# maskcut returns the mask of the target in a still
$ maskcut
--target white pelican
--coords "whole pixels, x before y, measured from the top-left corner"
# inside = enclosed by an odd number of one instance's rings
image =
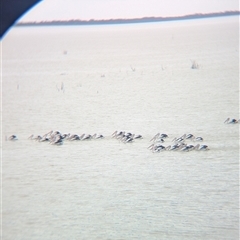
[[[43,135],[43,138],[49,136],[50,137],[52,135],[53,131],[52,129],[51,131]]]
[[[195,147],[196,150],[201,151],[209,150],[209,147],[207,145],[203,145],[197,144]]]
[[[184,135],[178,138],[175,137],[172,141],[173,142],[179,142],[177,143],[181,142],[184,142],[186,137],[186,134],[184,134]]]
[[[50,144],[55,145],[62,145],[63,144],[63,140],[59,138],[59,139],[56,140],[52,142],[50,142]]]
[[[122,142],[127,143],[133,142],[134,139],[130,136],[123,136],[121,139]]]
[[[121,136],[126,132],[120,131],[121,132],[116,131],[111,135],[113,139],[114,138],[115,138],[119,136]]]
[[[160,134],[161,133],[157,133],[150,141],[157,141],[157,139],[161,139],[168,138],[168,135],[164,133]]]
[[[163,138],[168,138],[168,135],[164,133],[163,132],[160,136],[160,138],[165,139]]]
[[[80,140],[89,140],[93,137],[89,134],[83,134],[82,136],[81,134]]]
[[[34,135],[32,133],[32,135],[27,138],[33,140]]]
[[[8,139],[8,140],[13,141],[19,140],[18,139],[16,135],[11,135]]]
[[[203,138],[201,137],[195,137],[194,136],[193,141],[203,141]]]
[[[67,133],[63,134],[62,133],[62,138],[65,139],[66,138],[67,140],[68,136],[69,138],[71,134],[70,133],[66,134]]]
[[[43,138],[38,141],[40,142],[44,142],[49,141],[49,138],[47,137],[43,137]]]
[[[95,134],[97,133],[93,134],[92,138],[96,139],[100,139],[105,137],[101,134]]]
[[[136,135],[134,134],[132,135],[133,139],[142,139],[143,138],[142,135],[138,134]]]
[[[153,152],[161,152],[159,151],[167,150],[167,147],[166,149],[163,145],[159,144],[156,144],[154,143],[150,145],[147,149],[149,149]]]
[[[71,135],[67,138],[67,139],[71,141],[77,140],[81,140],[81,137],[79,135],[75,134]],[[63,136],[63,138],[64,138],[64,137]]]
[[[186,144],[182,142],[180,143],[178,143],[171,146],[171,145],[168,146],[166,150],[175,151],[182,149],[181,148],[186,146]]]
[[[39,135],[35,137],[33,136],[35,135],[31,135],[28,139],[35,140],[35,141],[39,141],[43,138]]]
[[[158,146],[159,147],[155,146],[155,149],[154,147],[153,152],[160,152],[166,150],[166,148],[162,145]]]
[[[192,145],[187,145],[183,146],[180,150],[181,151],[190,151],[194,149],[194,146]]]
[[[50,144],[55,145],[62,145],[63,143],[63,139],[59,136],[61,135],[57,135],[55,136],[51,139]]]
[[[187,134],[185,138],[186,139],[193,139],[194,137],[194,135],[192,134]]]

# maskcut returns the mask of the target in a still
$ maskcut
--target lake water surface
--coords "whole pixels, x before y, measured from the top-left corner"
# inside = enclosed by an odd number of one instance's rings
[[[223,124],[227,117],[239,119],[239,28],[238,17],[225,17],[208,19],[173,22],[140,24],[69,27],[16,27],[11,29],[2,41],[2,238],[6,240],[113,239],[230,239],[234,240],[239,238],[239,125]],[[154,153],[147,149],[153,136],[158,132],[169,134],[163,146],[173,144],[171,139],[190,133],[204,138],[203,144],[209,145],[209,151],[193,151],[189,152],[169,151]],[[65,141],[61,147],[42,142],[28,140],[29,135],[43,135],[51,130],[63,133],[89,134],[100,133],[104,135],[104,139],[85,141]],[[136,140],[130,144],[125,144],[110,137],[116,129],[142,135],[144,139]],[[14,133],[20,140],[13,142],[4,139]],[[194,60],[198,63],[199,69],[191,69],[191,65]]]

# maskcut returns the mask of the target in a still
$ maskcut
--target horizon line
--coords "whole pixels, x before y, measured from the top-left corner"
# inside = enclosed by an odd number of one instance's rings
[[[195,13],[191,14],[174,16],[164,17],[156,17],[152,16],[146,17],[148,16],[136,18],[119,18],[99,19],[91,19],[87,20],[79,19],[68,19],[63,20],[57,19],[51,20],[31,21],[26,21],[22,22],[20,21],[15,25],[35,24],[42,24],[57,23],[61,23],[78,22],[84,24],[84,23],[88,24],[92,23],[105,22],[105,23],[113,21],[136,21],[153,20],[157,21],[185,19],[190,18],[212,17],[223,16],[240,15],[240,11],[238,10],[233,10],[229,11],[220,12],[202,13]]]

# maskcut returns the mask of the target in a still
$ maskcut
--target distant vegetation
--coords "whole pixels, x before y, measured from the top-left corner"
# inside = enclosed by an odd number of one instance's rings
[[[119,19],[97,20],[93,20],[95,19],[87,20],[62,20],[64,21],[58,20],[51,21],[31,22],[21,22],[16,24],[16,26],[42,26],[55,25],[53,26],[60,25],[92,25],[113,24],[120,24],[137,23],[158,22],[172,21],[181,20],[196,19],[207,18],[218,17],[229,16],[240,15],[240,11],[227,11],[225,12],[216,13],[200,14],[195,14],[182,16],[172,17],[146,17],[142,18],[126,19]]]

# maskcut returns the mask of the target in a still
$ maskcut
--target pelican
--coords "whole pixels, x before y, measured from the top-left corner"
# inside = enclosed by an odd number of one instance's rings
[[[159,142],[164,143],[165,142],[164,139],[160,138],[157,139],[153,142]]]
[[[149,141],[155,141],[160,135],[160,133],[158,133]]]
[[[195,147],[196,150],[201,151],[209,150],[209,147],[207,145],[203,145],[197,144]]]
[[[163,138],[168,138],[168,135],[164,133],[163,132],[160,136],[160,138],[165,139]]]
[[[194,136],[193,141],[203,141],[203,138],[201,137],[195,137]]]
[[[34,135],[32,133],[32,135],[27,138],[33,140]]]
[[[52,136],[58,135],[60,135],[62,134],[58,131],[56,131],[50,134]]]
[[[55,145],[62,145],[63,144],[63,140],[60,138],[54,141],[50,142],[50,144]]]
[[[79,135],[75,134],[72,135],[67,138],[67,139],[71,141],[77,140],[81,140],[81,137]],[[64,137],[63,136],[63,138],[64,138]]]
[[[88,140],[92,138],[93,137],[89,134],[82,134],[80,138],[80,140]]]
[[[63,143],[63,139],[59,136],[61,135],[57,135],[55,136],[51,139],[50,144],[55,145],[62,145]]]
[[[185,137],[185,139],[193,139],[194,137],[194,135],[192,134],[187,134]]]
[[[51,131],[43,135],[43,138],[49,136],[50,137],[52,135],[53,131],[52,129]]]
[[[100,139],[105,137],[101,134],[95,134],[97,133],[93,134],[92,138],[96,139]]]
[[[62,135],[63,139],[64,139],[67,138],[65,139],[69,138],[71,134],[70,133],[66,134],[66,133]]]
[[[157,147],[155,146],[153,150],[153,152],[160,152],[166,150],[166,148],[162,145],[158,146]]]
[[[11,135],[8,139],[8,140],[13,141],[19,140],[18,139],[16,135]]]
[[[184,134],[184,135],[178,138],[175,137],[172,141],[173,142],[184,142],[186,137],[186,134]]]
[[[224,123],[231,124],[235,124],[239,122],[239,120],[227,118]]]
[[[35,137],[32,135],[28,138],[36,141],[39,141],[43,138],[39,135]]]
[[[168,135],[163,133],[163,134],[158,133],[149,141],[158,142],[162,142],[163,144],[164,140],[162,140],[168,137]]]
[[[164,145],[158,144],[154,144],[154,143],[150,145],[147,149],[148,149],[152,150],[152,152],[159,152],[165,150],[166,150],[168,149],[163,146]]]
[[[142,139],[143,138],[142,135],[137,134],[139,135],[132,134],[134,135],[133,136],[132,135],[133,139]]]
[[[175,151],[179,150],[180,149],[185,146],[187,145],[184,143],[178,143],[173,145],[171,145],[173,146],[169,145],[166,150]]]
[[[121,132],[116,131],[111,135],[113,139],[114,138],[117,138],[115,137],[120,136],[124,134],[126,132],[120,131]]]
[[[45,142],[51,140],[47,137],[43,137],[43,138],[38,141],[40,142]]]
[[[125,136],[132,136],[133,134],[129,132],[125,133]]]
[[[134,139],[130,136],[123,136],[121,139],[122,142],[127,143],[133,142]]]
[[[181,151],[188,151],[186,152],[193,150],[194,148],[194,146],[192,145],[187,145],[183,146],[180,150]]]

